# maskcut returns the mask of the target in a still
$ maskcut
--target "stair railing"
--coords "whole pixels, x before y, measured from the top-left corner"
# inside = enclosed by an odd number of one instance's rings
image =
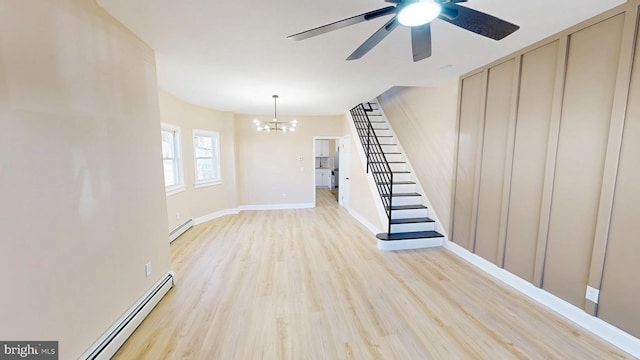
[[[360,104],[350,110],[358,134],[366,155],[366,169],[367,173],[371,172],[385,209],[388,220],[388,233],[391,234],[392,205],[393,189],[393,173],[380,144],[377,136],[367,113],[374,110],[371,103],[367,103],[365,108],[365,104]]]

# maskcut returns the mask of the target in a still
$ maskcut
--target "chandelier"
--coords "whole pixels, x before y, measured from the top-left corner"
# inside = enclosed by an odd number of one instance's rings
[[[277,116],[277,103],[278,95],[271,95],[274,100],[274,115],[273,120],[268,122],[257,120],[257,119],[253,121],[258,131],[262,131],[271,132],[271,131],[278,132],[278,131],[285,132],[291,132],[295,131],[297,124],[297,120],[290,121],[288,122],[278,121]]]

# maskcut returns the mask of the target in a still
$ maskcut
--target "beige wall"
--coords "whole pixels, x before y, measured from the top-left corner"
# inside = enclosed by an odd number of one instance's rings
[[[374,182],[366,172],[366,162],[359,137],[355,131],[355,126],[346,122],[345,120],[343,132],[349,136],[349,163],[345,169],[345,164],[340,164],[341,176],[349,177],[349,208],[356,213],[379,231],[386,232],[387,226],[386,214],[384,211],[377,188],[370,188],[369,181]],[[340,187],[341,190],[345,187]]]
[[[639,1],[635,0],[462,77],[460,107],[460,131],[453,226],[453,239],[483,257],[563,299],[640,338],[639,284],[631,279],[640,272],[640,261],[636,225],[640,212],[637,188],[638,171],[637,150],[638,127],[637,94],[638,87],[637,60],[631,78],[633,54],[639,54],[636,42]],[[595,303],[584,299],[587,285],[601,290],[600,312]],[[468,126],[469,113],[479,114],[479,126]],[[469,146],[470,138],[483,146]],[[472,176],[464,169],[477,169],[470,172],[481,176]]]
[[[337,137],[342,135],[344,116],[303,116],[299,117],[279,116],[280,121],[298,120],[297,131],[292,133],[257,132],[253,119],[270,119],[270,115],[235,115],[236,139],[236,156],[238,187],[238,202],[240,206],[265,205],[285,206],[300,205],[314,206],[314,191],[315,161],[313,149],[315,137]],[[299,157],[304,158],[300,162]]]
[[[379,101],[406,155],[412,166],[416,176],[420,182],[431,205],[431,210],[435,212],[443,227],[449,231],[451,202],[455,139],[456,135],[456,118],[458,85],[456,81],[432,88],[420,88],[394,87],[380,96]]]
[[[0,177],[0,197],[4,205],[0,209],[0,270],[4,274],[0,310],[0,340],[59,340],[61,359],[76,359],[87,349],[170,268],[164,189],[162,175],[156,72],[153,51],[91,1],[67,0],[4,0],[0,6]],[[145,278],[144,267],[147,260],[152,262],[153,274]]]
[[[160,114],[162,122],[180,127],[181,132],[183,163],[183,171],[185,182],[185,191],[168,196],[166,200],[167,204],[169,230],[174,229],[189,219],[205,216],[220,211],[237,208],[237,191],[235,149],[235,123],[233,114],[201,107],[187,103],[164,91],[159,91]],[[219,132],[220,141],[220,162],[222,183],[210,186],[194,188],[195,179],[193,140],[193,129]]]

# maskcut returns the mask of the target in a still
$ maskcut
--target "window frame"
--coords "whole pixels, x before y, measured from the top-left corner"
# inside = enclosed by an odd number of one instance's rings
[[[177,180],[176,184],[167,186],[165,185],[166,196],[168,196],[181,192],[185,190],[183,169],[182,143],[181,136],[181,129],[177,126],[165,123],[161,123],[161,132],[172,132],[174,140],[174,158],[165,158],[161,153],[163,164],[163,179],[164,177],[164,161],[170,159],[175,159],[176,163],[176,172]]]
[[[220,165],[220,139],[219,132],[199,129],[193,129],[192,133],[194,168],[194,187],[198,188],[222,184],[222,179]],[[198,159],[209,159],[209,157],[197,157],[196,143],[196,137],[207,137],[212,138],[213,144],[213,155],[211,158],[214,163],[217,177],[213,179],[199,180],[198,177],[198,167],[197,165]]]

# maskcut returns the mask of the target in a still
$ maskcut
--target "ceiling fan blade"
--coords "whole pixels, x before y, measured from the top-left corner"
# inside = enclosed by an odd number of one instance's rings
[[[520,28],[519,26],[508,22],[488,14],[469,8],[453,4],[447,4],[443,6],[443,10],[439,18],[454,25],[483,36],[496,40],[500,40],[514,32]]]
[[[413,54],[413,61],[416,62],[422,60],[431,56],[431,35],[430,24],[428,23],[421,26],[411,27],[411,34]]]
[[[359,23],[395,13],[397,8],[394,6],[389,6],[384,8],[383,8],[358,15],[338,21],[293,35],[288,36],[287,39],[301,40],[326,33],[335,30]]]
[[[395,16],[372,35],[359,47],[345,60],[354,60],[359,59],[372,49],[392,31],[398,26],[398,22],[396,16]]]

